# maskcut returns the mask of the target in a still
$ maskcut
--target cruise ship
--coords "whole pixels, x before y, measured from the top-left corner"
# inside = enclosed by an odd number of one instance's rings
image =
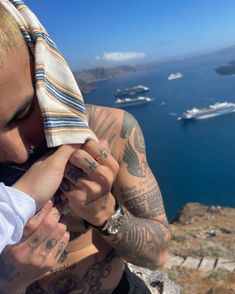
[[[126,107],[131,106],[144,104],[152,102],[154,99],[149,97],[141,96],[137,96],[139,97],[131,98],[130,97],[124,98],[117,98],[114,103],[115,103],[116,106],[121,107]]]
[[[149,90],[149,88],[145,86],[139,85],[129,88],[117,89],[115,94],[115,98],[116,97],[130,96],[128,95],[132,96],[140,93],[148,92]]]
[[[183,77],[183,74],[179,72],[175,73],[171,73],[168,77],[168,80],[173,80],[178,79]]]
[[[233,103],[224,102],[220,103],[218,102],[214,104],[209,106],[208,108],[200,108],[202,109],[194,108],[190,109],[185,112],[179,117],[178,116],[178,120],[183,120],[200,119],[204,119],[219,116],[235,112],[235,104]]]

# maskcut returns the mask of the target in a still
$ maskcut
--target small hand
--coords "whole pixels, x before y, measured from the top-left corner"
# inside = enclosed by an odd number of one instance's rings
[[[65,170],[65,178],[62,183],[61,187],[63,194],[67,197],[69,206],[74,213],[90,223],[97,226],[103,225],[107,219],[111,216],[114,211],[115,204],[115,200],[111,192],[112,187],[118,172],[119,166],[117,162],[109,152],[107,143],[98,143],[93,140],[91,140],[86,143],[80,149],[73,153]]]
[[[71,155],[75,150],[75,148],[79,148],[80,145],[64,145],[59,147],[55,152],[42,158],[31,166],[29,170],[13,185],[13,187],[27,194],[34,199],[36,203],[37,209],[39,209],[54,195],[58,188],[62,180],[64,173],[65,167]]]

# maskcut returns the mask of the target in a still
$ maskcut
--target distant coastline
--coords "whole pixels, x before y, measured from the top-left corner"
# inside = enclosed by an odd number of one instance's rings
[[[97,82],[111,79],[119,77],[124,75],[136,73],[136,72],[141,71],[148,70],[156,67],[159,63],[151,63],[147,64],[131,65],[126,65],[115,67],[108,68],[100,67],[95,68],[91,69],[87,69],[75,71],[73,73],[82,93],[85,94],[95,90]]]
[[[74,70],[73,73],[82,93],[86,94],[96,89],[96,83],[100,81],[108,80],[126,75],[135,73],[141,71],[149,70],[158,67],[159,65],[179,62],[180,61],[184,61],[196,58],[206,57],[210,56],[223,55],[227,53],[235,53],[235,46],[231,46],[226,48],[224,48],[213,52],[184,57],[185,58],[176,58],[169,60],[150,62],[151,63],[132,65],[124,65],[113,67],[99,67],[88,69]],[[222,75],[230,75],[235,74],[235,60],[233,60],[226,65],[215,68],[216,73]]]

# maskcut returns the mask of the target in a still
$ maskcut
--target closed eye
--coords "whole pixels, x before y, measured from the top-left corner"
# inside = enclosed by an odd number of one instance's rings
[[[12,127],[15,123],[24,121],[25,120],[33,113],[34,107],[34,106],[36,99],[34,96],[31,96],[21,105],[19,107],[8,121],[6,122],[5,127],[6,128]]]
[[[22,112],[15,118],[15,122],[20,121],[22,121],[28,118],[29,118],[29,117],[32,113],[34,109],[34,104],[33,102],[29,105],[22,111],[24,112]]]

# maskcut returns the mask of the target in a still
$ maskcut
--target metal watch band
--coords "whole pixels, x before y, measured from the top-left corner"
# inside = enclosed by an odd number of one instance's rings
[[[116,201],[114,213],[110,216],[103,226],[96,226],[84,220],[84,225],[87,229],[89,226],[92,227],[103,234],[104,235],[113,235],[117,233],[118,233],[120,227],[124,222],[125,216],[124,212],[122,208],[117,201]]]

